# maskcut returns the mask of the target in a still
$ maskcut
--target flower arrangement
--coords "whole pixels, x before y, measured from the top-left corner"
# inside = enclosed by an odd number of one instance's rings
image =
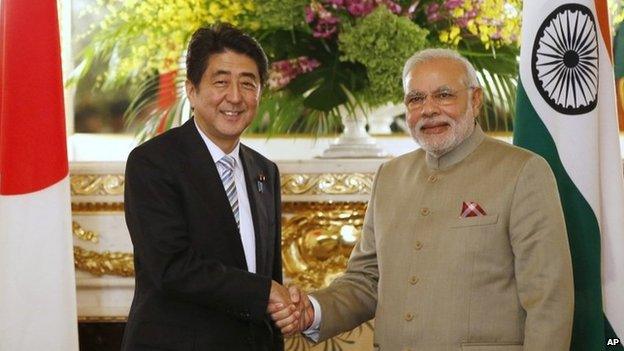
[[[183,83],[184,76],[182,56],[190,35],[198,27],[219,22],[228,22],[243,28],[259,39],[271,62],[269,84],[265,90],[259,111],[262,117],[254,121],[253,130],[273,132],[306,131],[318,134],[336,132],[340,127],[340,116],[345,113],[353,115],[357,109],[368,109],[388,103],[398,103],[402,100],[401,73],[404,61],[419,49],[427,47],[455,47],[475,65],[486,90],[486,114],[484,120],[486,129],[510,129],[510,121],[514,108],[521,7],[520,0],[277,0],[173,0],[166,2],[159,0],[100,0],[99,5],[108,7],[110,14],[101,22],[93,25],[91,42],[82,54],[82,61],[75,72],[74,79],[78,79],[97,59],[108,63],[108,70],[99,78],[102,89],[112,89],[129,82],[135,88],[133,101],[127,113],[129,120],[144,123],[143,137],[148,137],[180,122],[182,90],[168,87],[163,82],[174,85]],[[162,94],[173,94],[168,103],[163,103]]]
[[[292,0],[282,1],[266,0],[258,7],[255,18],[261,42],[275,63],[271,66],[272,76],[277,77],[265,95],[261,111],[270,117],[267,124],[270,132],[286,132],[294,130],[314,131],[318,134],[335,131],[340,127],[340,115],[346,113],[353,114],[356,109],[372,108],[388,103],[400,103],[402,99],[401,73],[404,62],[417,50],[432,46],[455,47],[471,60],[479,72],[486,90],[487,106],[483,120],[486,129],[511,129],[510,122],[514,112],[521,5],[520,0],[438,0],[420,1],[376,0]],[[294,69],[301,63],[306,69]],[[285,12],[289,13],[287,21],[283,16]]]

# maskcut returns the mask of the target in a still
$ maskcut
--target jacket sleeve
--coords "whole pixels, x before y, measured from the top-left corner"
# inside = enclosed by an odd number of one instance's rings
[[[225,266],[217,260],[195,250],[190,240],[188,221],[185,215],[185,204],[175,176],[164,158],[147,156],[136,151],[131,152],[126,165],[125,188],[125,211],[127,225],[134,245],[137,280],[146,279],[159,291],[171,298],[189,302],[223,311],[240,319],[261,322],[265,319],[271,281],[269,277],[264,277],[236,268]]]
[[[382,167],[380,166],[373,185],[371,197],[367,207],[361,237],[353,250],[348,263],[346,272],[331,283],[329,287],[310,294],[316,298],[320,305],[321,309],[320,336],[319,341],[323,341],[341,333],[352,329],[374,317],[377,304],[379,275],[374,227],[375,194]]]
[[[572,268],[569,246],[563,213],[555,179],[549,166],[541,157],[535,156],[526,162],[518,178],[512,201],[509,226],[511,243],[514,256],[515,271],[519,300],[526,313],[526,319],[524,331],[524,349],[534,351],[569,350],[573,317],[574,302]]]

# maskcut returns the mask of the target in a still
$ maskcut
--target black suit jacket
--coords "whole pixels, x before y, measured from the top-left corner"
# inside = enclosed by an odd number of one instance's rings
[[[179,128],[175,128],[139,146],[132,151],[126,164],[125,189],[125,217],[133,244],[136,281],[135,293],[125,331],[122,350],[283,350],[283,339],[266,314],[271,280],[282,283],[280,220],[280,191],[278,170],[275,164],[242,144],[240,149],[255,232],[257,274],[248,272],[239,232],[215,164],[194,123],[190,120]]]

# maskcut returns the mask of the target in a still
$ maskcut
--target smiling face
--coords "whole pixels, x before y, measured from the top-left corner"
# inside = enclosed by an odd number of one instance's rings
[[[438,157],[450,151],[470,135],[474,128],[474,120],[478,113],[481,106],[482,92],[480,88],[471,88],[466,85],[467,80],[465,65],[455,60],[447,58],[429,60],[416,64],[410,71],[405,80],[405,101],[407,112],[407,121],[412,136],[426,152]]]
[[[246,55],[227,50],[221,53],[211,54],[201,80],[197,86],[187,80],[186,85],[187,94],[197,123],[201,130],[218,146],[226,153],[231,152],[236,145],[242,133],[250,124],[255,116],[260,97],[261,87],[259,71],[255,61]]]

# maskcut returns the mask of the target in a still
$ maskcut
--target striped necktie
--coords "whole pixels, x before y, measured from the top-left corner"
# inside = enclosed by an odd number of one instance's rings
[[[236,161],[232,156],[226,155],[216,162],[220,169],[220,176],[230,204],[238,227],[240,228],[239,208],[236,187],[234,177],[234,169],[236,166]]]

